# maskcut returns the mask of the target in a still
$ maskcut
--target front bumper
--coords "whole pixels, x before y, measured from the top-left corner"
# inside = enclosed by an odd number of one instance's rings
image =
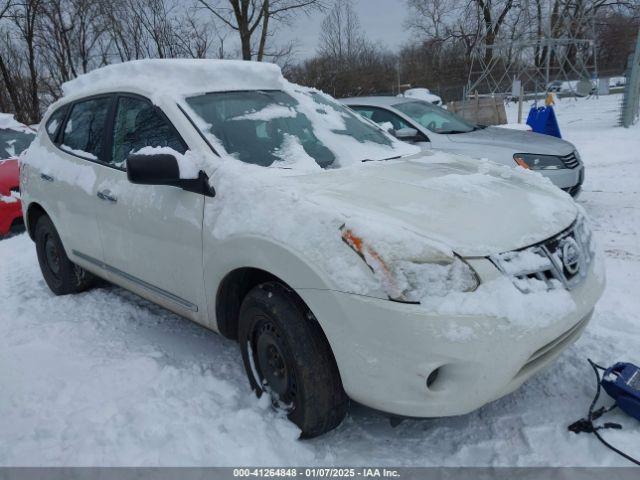
[[[594,306],[604,287],[604,274],[595,274],[599,261],[594,261],[585,281],[570,292],[577,307],[573,312],[543,328],[523,328],[504,318],[467,315],[450,316],[430,314],[421,306],[325,290],[301,289],[297,291],[312,310],[325,331],[335,356],[345,390],[351,398],[367,406],[396,415],[415,417],[435,417],[465,414],[514,390],[535,373],[555,360],[563,350],[578,338],[591,318]],[[498,272],[487,259],[473,260],[473,266],[483,279]],[[438,372],[437,378],[427,388],[427,379],[436,368]]]

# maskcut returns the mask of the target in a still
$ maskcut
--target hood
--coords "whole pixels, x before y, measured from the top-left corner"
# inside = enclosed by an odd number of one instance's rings
[[[547,180],[533,172],[505,167],[486,161],[476,161],[440,152],[431,154],[427,152],[406,159],[367,163],[357,167],[327,171],[317,174],[289,177],[289,181],[304,184],[305,198],[326,205],[347,218],[362,219],[406,228],[421,236],[447,245],[459,255],[464,257],[485,256],[522,248],[549,238],[571,225],[577,215],[577,208],[571,197],[554,186]]]
[[[483,129],[467,133],[451,135],[447,135],[448,140],[454,143],[467,143],[477,145],[490,145],[494,147],[506,147],[510,149],[515,153],[530,153],[556,155],[564,156],[573,152],[575,148],[572,144],[564,140],[552,136],[531,132],[492,127],[488,127]]]

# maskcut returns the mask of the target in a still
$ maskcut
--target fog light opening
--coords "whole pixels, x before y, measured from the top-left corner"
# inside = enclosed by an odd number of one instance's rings
[[[433,386],[437,379],[439,374],[440,368],[436,368],[429,374],[427,378],[426,383],[427,388],[431,388]]]

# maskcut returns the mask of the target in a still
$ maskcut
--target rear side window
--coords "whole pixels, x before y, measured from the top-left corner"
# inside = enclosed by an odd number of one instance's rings
[[[111,98],[107,97],[103,97],[82,101],[74,104],[71,111],[64,128],[60,148],[78,156],[93,160],[99,159],[102,155],[102,150],[105,125],[111,103]]]
[[[172,125],[167,121],[166,117],[147,100],[133,97],[119,97],[114,125],[112,152],[110,164],[124,169],[126,159],[129,154],[148,146],[153,147],[168,147],[182,154],[186,152],[186,146]]]
[[[46,130],[48,135],[52,142],[56,143],[57,134],[66,114],[67,110],[67,106],[64,106],[57,109],[49,118],[46,124]]]

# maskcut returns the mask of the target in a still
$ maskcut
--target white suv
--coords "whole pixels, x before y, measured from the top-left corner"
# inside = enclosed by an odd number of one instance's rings
[[[25,218],[45,280],[55,294],[71,294],[88,288],[96,277],[104,278],[239,342],[249,382],[257,394],[267,393],[308,438],[336,427],[345,415],[349,399],[398,416],[427,417],[464,414],[513,390],[559,355],[584,329],[604,286],[604,272],[583,215],[569,196],[535,173],[443,153],[424,152],[398,141],[322,93],[286,82],[277,66],[247,62],[196,60],[144,60],[101,68],[64,85],[65,96],[48,109],[36,140],[21,158],[21,190]]]

